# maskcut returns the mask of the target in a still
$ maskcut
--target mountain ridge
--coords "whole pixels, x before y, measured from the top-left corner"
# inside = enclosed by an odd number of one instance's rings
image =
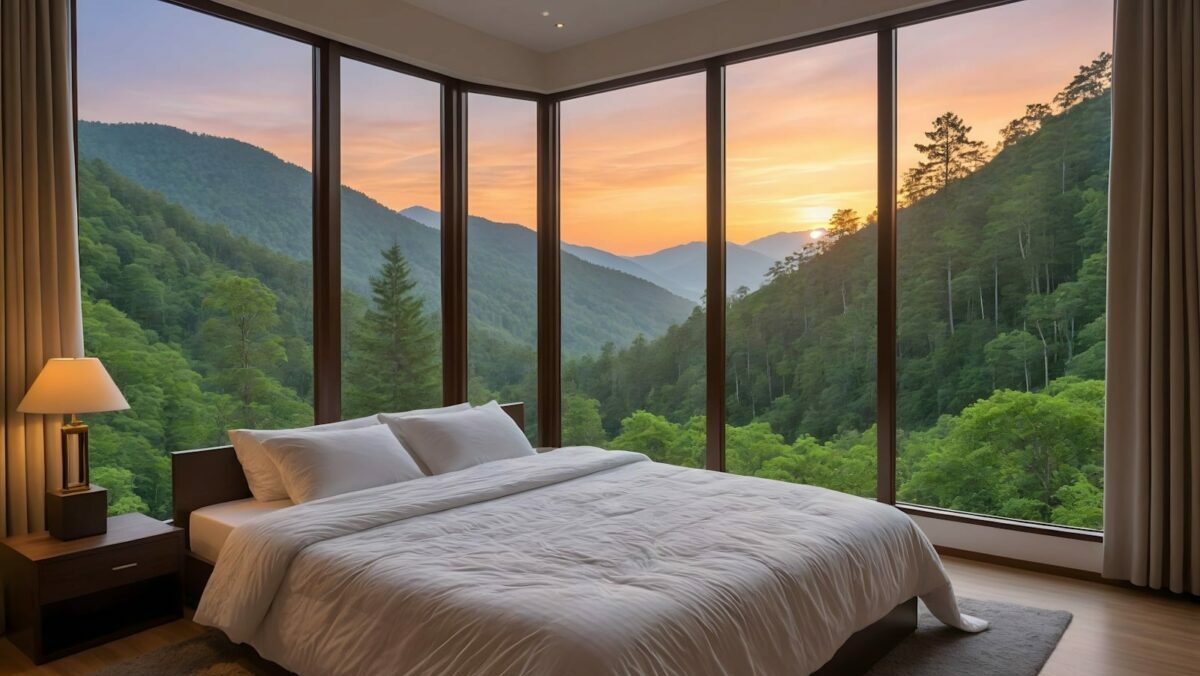
[[[311,262],[311,173],[263,149],[235,139],[196,133],[163,124],[78,122],[80,157],[101,159],[116,172],[182,206],[204,222],[226,225],[233,233],[300,261]],[[567,255],[589,285],[563,281],[564,306],[603,307],[605,314],[585,317],[587,322],[564,328],[563,343],[566,354],[596,352],[607,342],[625,344],[640,334],[657,336],[689,314],[696,303],[644,280]],[[369,277],[380,265],[382,250],[399,243],[411,268],[411,275],[428,310],[436,314],[440,307],[440,233],[388,207],[360,191],[342,185],[342,265],[344,289],[366,297]],[[488,243],[469,250],[470,300],[467,308],[473,320],[491,324],[501,307],[510,316],[497,329],[512,340],[528,345],[536,345],[536,279],[536,245],[533,232],[519,226],[507,227],[485,219],[471,219],[470,241]]]

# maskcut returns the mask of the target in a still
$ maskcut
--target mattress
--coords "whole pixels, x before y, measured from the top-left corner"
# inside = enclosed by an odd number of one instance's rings
[[[206,506],[191,513],[189,523],[189,546],[191,551],[209,561],[216,562],[223,547],[231,532],[237,527],[270,513],[292,506],[292,502],[288,499],[266,502],[259,501],[253,498],[239,500]]]

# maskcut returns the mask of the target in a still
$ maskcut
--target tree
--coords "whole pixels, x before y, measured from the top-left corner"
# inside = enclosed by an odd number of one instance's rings
[[[1098,97],[1112,86],[1112,54],[1108,52],[1102,52],[1091,63],[1081,66],[1078,72],[1071,81],[1055,96],[1054,101],[1060,109],[1065,111],[1078,103]]]
[[[377,274],[370,277],[372,304],[351,332],[345,394],[347,415],[364,415],[384,411],[402,411],[432,404],[439,396],[437,384],[438,348],[421,300],[416,294],[408,265],[398,245],[394,245],[382,252],[384,262]]]
[[[91,469],[90,478],[96,484],[104,487],[107,493],[108,505],[108,515],[113,516],[133,512],[147,513],[150,509],[143,499],[135,493],[133,472],[128,469],[121,467],[98,466]]]
[[[1083,488],[1063,491],[1063,487],[1089,480],[1086,474],[1101,463],[1103,428],[1103,383],[1066,378],[1056,382],[1044,392],[1032,393],[1001,390],[963,410],[962,414],[939,426],[942,434],[922,440],[933,447],[921,451],[926,457],[900,490],[900,499],[921,504],[1008,517],[1049,521],[1059,506],[1078,516],[1090,499]]]
[[[1007,148],[1018,141],[1035,133],[1040,129],[1043,122],[1053,114],[1050,105],[1042,103],[1036,103],[1026,105],[1025,114],[1009,122],[1000,132],[1001,138],[998,144],[997,151]]]
[[[202,304],[209,317],[201,325],[202,349],[212,367],[207,379],[221,391],[232,395],[237,404],[231,424],[256,427],[278,422],[307,422],[299,417],[298,398],[271,378],[287,361],[281,337],[275,330],[279,323],[275,294],[258,279],[227,273],[216,280]]]
[[[1032,383],[1031,363],[1042,355],[1043,347],[1036,337],[1025,331],[1014,330],[998,335],[984,346],[985,360],[993,375],[994,387],[1010,387],[1022,382],[1024,391],[1031,391]]]
[[[952,112],[947,112],[933,120],[933,129],[924,133],[931,143],[913,145],[926,157],[906,173],[903,191],[907,202],[911,204],[940,190],[975,171],[987,161],[983,142],[970,139],[971,128],[957,115]]]
[[[599,401],[579,394],[568,394],[563,397],[562,427],[563,444],[568,445],[602,446],[607,445],[607,438],[601,421]]]

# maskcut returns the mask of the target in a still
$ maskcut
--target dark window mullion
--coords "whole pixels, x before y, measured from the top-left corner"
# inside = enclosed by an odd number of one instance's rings
[[[876,499],[881,502],[894,505],[896,497],[896,454],[897,450],[896,409],[896,316],[897,286],[896,205],[896,35],[893,28],[878,32],[877,106],[878,110],[877,161],[878,178],[877,197],[878,206],[877,305],[877,473]]]
[[[714,61],[708,65],[706,72],[706,203],[707,211],[706,364],[706,469],[725,471],[725,424],[726,402],[725,396],[726,318],[726,262],[725,119],[725,67]]]
[[[538,103],[537,124],[537,288],[538,344],[537,403],[539,446],[561,446],[561,285],[560,228],[560,103],[541,99]]]
[[[467,207],[466,183],[467,161],[466,157],[467,95],[465,89],[457,82],[442,85],[441,130],[441,252],[443,403],[448,405],[467,401]]]
[[[340,134],[340,56],[336,43],[329,42],[313,47],[313,121],[312,132],[313,170],[313,222],[313,342],[314,412],[317,423],[336,421],[341,417],[341,311]]]

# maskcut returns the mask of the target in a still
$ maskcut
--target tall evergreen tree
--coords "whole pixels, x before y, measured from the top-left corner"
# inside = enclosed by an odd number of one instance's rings
[[[1027,104],[1024,115],[1011,121],[1000,131],[1001,139],[998,144],[997,151],[1004,149],[1022,139],[1031,135],[1040,129],[1043,121],[1052,115],[1052,108],[1047,104],[1041,103]]]
[[[933,129],[924,133],[931,143],[914,145],[926,158],[907,172],[903,192],[908,203],[913,203],[944,188],[953,182],[967,176],[987,162],[983,142],[971,139],[969,135],[972,130],[956,113],[947,112],[933,120]]]
[[[366,415],[377,412],[406,410],[436,403],[439,393],[437,386],[438,350],[422,300],[416,295],[408,264],[397,244],[383,251],[384,264],[376,275],[370,277],[372,304],[350,334],[349,361],[346,371],[346,415]]]
[[[1112,54],[1108,52],[1102,52],[1091,63],[1081,66],[1072,80],[1053,100],[1061,110],[1065,110],[1080,102],[1096,98],[1105,92],[1112,85]]]

